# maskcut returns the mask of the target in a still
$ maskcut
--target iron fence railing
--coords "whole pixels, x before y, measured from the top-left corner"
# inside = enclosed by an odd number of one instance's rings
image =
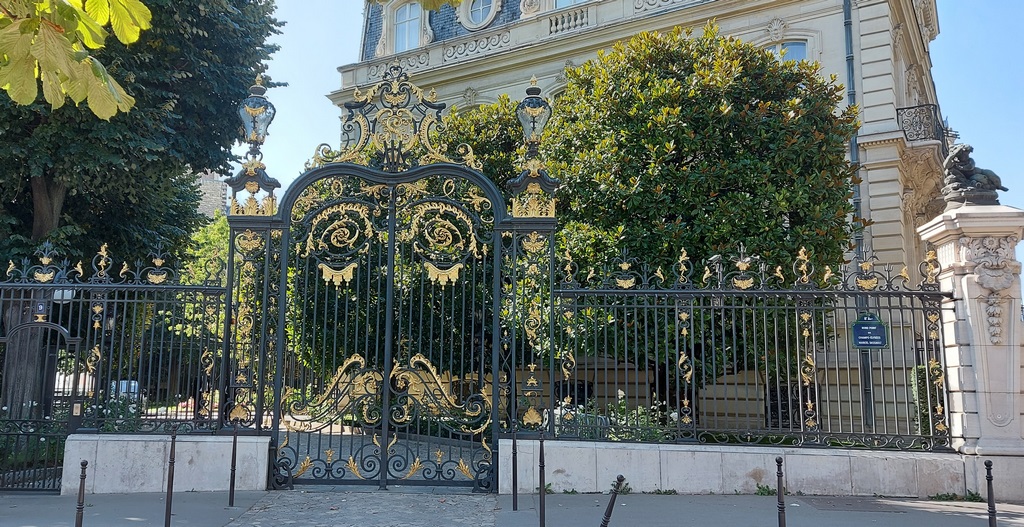
[[[7,277],[0,287],[0,489],[59,489],[65,437],[76,430],[100,433],[165,433],[195,430],[217,431],[218,427],[226,291],[217,272],[195,284],[182,283],[176,270],[163,266],[163,257],[155,256],[152,264],[115,267],[104,249],[93,259],[91,272],[65,261],[59,262],[49,247],[39,254],[37,261],[8,266]]]
[[[907,270],[877,269],[869,262],[856,262],[845,272],[830,276],[784,275],[780,270],[725,268],[720,262],[706,268],[703,278],[665,276],[660,269],[653,272],[625,258],[612,267],[613,272],[582,283],[571,273],[558,284],[549,318],[554,331],[551,347],[541,342],[515,366],[516,416],[522,430],[545,428],[553,438],[616,441],[725,443],[826,446],[849,448],[932,449],[949,446],[941,348],[941,293],[934,282],[938,267],[932,259],[923,266],[924,281],[912,285]]]
[[[925,104],[916,106],[897,109],[897,118],[899,126],[903,131],[907,141],[915,141],[934,140],[940,142],[943,154],[948,153],[947,138],[947,132],[938,105],[932,104]]]

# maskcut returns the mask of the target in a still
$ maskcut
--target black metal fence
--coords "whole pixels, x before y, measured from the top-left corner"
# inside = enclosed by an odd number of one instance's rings
[[[554,332],[551,344],[537,338],[531,354],[519,357],[515,370],[515,420],[521,430],[544,429],[556,439],[803,445],[850,448],[933,449],[949,445],[941,348],[941,294],[936,281],[938,265],[933,256],[920,267],[921,278],[913,283],[908,269],[876,268],[872,261],[854,262],[846,270],[814,272],[803,255],[790,270],[770,269],[743,255],[731,261],[721,258],[696,268],[684,259],[672,277],[624,257],[603,273],[580,273],[573,262],[562,260],[556,267],[567,271],[556,285],[550,310],[543,310]]]
[[[99,251],[87,272],[81,262],[59,261],[51,248],[44,247],[35,260],[9,265],[6,279],[0,287],[0,489],[59,490],[65,440],[70,430],[100,433],[159,433],[218,428],[220,373],[223,369],[223,341],[226,292],[218,269],[202,270],[203,278],[182,280],[177,271],[164,266],[166,256],[154,255],[150,263],[122,264],[118,269],[104,248]]]

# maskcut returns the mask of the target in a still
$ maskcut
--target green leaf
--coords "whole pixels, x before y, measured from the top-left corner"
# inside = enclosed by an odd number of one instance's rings
[[[79,23],[76,34],[84,45],[91,49],[96,49],[102,47],[108,34],[106,30],[90,16],[78,5],[72,4],[78,16]]]
[[[141,30],[149,29],[152,16],[148,8],[138,0],[110,0],[110,23],[116,36],[122,43],[129,44],[138,40]]]
[[[85,11],[96,23],[102,26],[107,24],[110,18],[110,5],[108,0],[85,0]]]
[[[0,69],[0,84],[7,92],[10,98],[15,102],[22,105],[28,105],[34,103],[38,93],[38,84],[36,78],[36,60],[30,56],[25,56],[17,60],[10,61],[7,65]]]
[[[47,24],[43,24],[31,46],[31,54],[39,61],[41,70],[56,76],[57,71],[67,75],[71,73],[71,61],[73,61],[74,50],[70,42],[54,28]]]

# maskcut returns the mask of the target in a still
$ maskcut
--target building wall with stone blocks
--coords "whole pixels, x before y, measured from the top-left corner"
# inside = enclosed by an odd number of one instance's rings
[[[862,124],[852,158],[861,164],[859,196],[862,216],[874,222],[864,233],[863,249],[886,262],[915,269],[927,251],[914,230],[943,210],[940,194],[945,141],[944,128],[924,139],[907,140],[906,128],[923,124],[921,120],[901,122],[902,109],[934,104],[933,114],[941,119],[932,78],[928,45],[939,34],[935,0],[583,0],[559,9],[555,0],[491,0],[500,11],[487,26],[468,31],[449,5],[430,15],[431,40],[417,49],[396,55],[387,53],[388,13],[410,0],[389,0],[367,4],[363,61],[342,67],[342,86],[329,96],[339,107],[351,99],[354,88],[377,82],[387,65],[397,60],[421,87],[435,88],[440,101],[463,108],[494,102],[502,92],[519,100],[533,75],[546,95],[555,94],[565,86],[564,69],[592,59],[598,51],[642,31],[667,31],[677,26],[699,28],[714,18],[723,33],[766,47],[797,41],[805,44],[807,59],[819,62],[822,76],[836,75],[860,110]],[[847,51],[847,28],[853,48]]]
[[[220,180],[217,174],[210,172],[205,172],[198,176],[199,185],[201,193],[201,199],[198,208],[199,212],[208,217],[214,217],[216,210],[227,215],[227,202],[228,186],[224,181]]]

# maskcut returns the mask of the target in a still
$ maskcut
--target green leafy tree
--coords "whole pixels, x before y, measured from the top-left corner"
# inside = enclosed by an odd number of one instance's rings
[[[561,180],[559,216],[564,224],[580,223],[617,240],[617,247],[667,270],[684,247],[696,262],[717,254],[736,253],[741,244],[772,266],[787,269],[802,246],[820,267],[841,263],[854,229],[850,199],[855,170],[845,158],[849,139],[857,127],[855,107],[840,108],[843,86],[819,76],[816,63],[780,60],[769,51],[719,34],[716,26],[708,25],[698,37],[679,29],[666,34],[642,33],[567,73],[568,85],[558,102],[544,145],[551,173]]]
[[[115,40],[94,53],[135,100],[134,109],[105,121],[96,119],[87,108],[65,105],[55,109],[40,98],[28,106],[0,99],[0,243],[0,262],[29,255],[42,241],[53,241],[66,255],[87,260],[103,242],[109,243],[109,253],[130,262],[160,248],[170,252],[171,261],[183,255],[192,231],[204,221],[196,210],[198,195],[193,173],[208,169],[225,173],[233,157],[230,149],[238,136],[237,105],[276,47],[266,41],[281,25],[273,16],[274,0],[151,0],[152,26],[130,48]],[[41,344],[26,338],[8,345],[4,360],[5,384],[0,399],[25,399],[42,390],[43,382],[31,359]],[[6,305],[2,323],[10,328],[22,322],[29,312],[16,302]]]
[[[159,245],[179,255],[200,219],[195,210],[196,191],[188,174],[208,169],[224,172],[230,169],[231,147],[238,136],[237,105],[276,47],[266,41],[282,25],[273,18],[274,1],[222,0],[150,1],[154,26],[130,47],[114,41],[96,52],[136,101],[135,110],[106,121],[97,120],[86,109],[67,105],[54,109],[40,100],[26,107],[0,100],[0,218],[0,232],[6,230],[7,238],[0,241],[0,256],[5,260],[30,252],[33,246],[48,239],[73,255],[89,257],[103,241],[110,243],[110,252],[128,260],[142,256]]]
[[[138,41],[141,30],[149,29],[152,13],[140,0],[6,0],[0,3],[0,85],[16,104],[29,105],[36,101],[41,81],[44,99],[55,109],[61,108],[69,96],[75,104],[86,101],[91,111],[102,119],[108,120],[119,111],[128,111],[135,101],[110,74],[97,57],[90,55],[88,50],[103,48],[108,33],[104,27],[109,25],[121,43],[128,44]]]
[[[568,86],[553,104],[554,114],[540,146],[550,173],[562,183],[558,192],[559,254],[568,249],[582,267],[604,263],[624,250],[646,262],[669,269],[685,247],[693,261],[735,252],[744,244],[747,253],[762,256],[770,266],[788,269],[801,247],[806,247],[817,268],[841,263],[853,232],[861,227],[849,201],[856,169],[845,159],[848,141],[857,128],[856,107],[840,108],[843,88],[832,78],[820,78],[815,62],[780,61],[773,53],[719,34],[711,24],[698,37],[680,29],[666,34],[642,33],[581,66],[567,70]],[[502,98],[498,103],[448,116],[443,137],[448,144],[468,143],[483,162],[485,174],[501,185],[518,172],[516,148],[522,143],[521,129],[514,116],[515,103]]]

